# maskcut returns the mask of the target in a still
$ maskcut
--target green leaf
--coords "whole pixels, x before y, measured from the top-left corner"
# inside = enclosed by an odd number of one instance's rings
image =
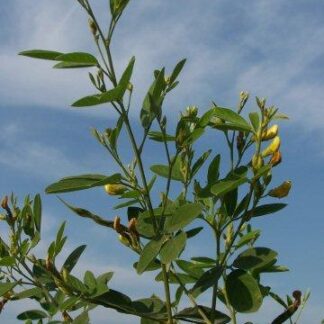
[[[207,178],[208,182],[208,186],[210,186],[214,184],[218,181],[219,177],[219,173],[220,161],[221,157],[220,154],[217,154],[210,164],[208,170]]]
[[[186,59],[182,59],[184,60],[179,61],[176,65],[170,77],[170,84],[172,85],[176,80],[178,76],[182,70],[186,62]]]
[[[247,272],[243,270],[235,270],[229,274],[226,279],[225,286],[226,292],[230,303],[237,312],[244,313],[256,312],[260,308],[262,304],[263,298],[257,281]]]
[[[5,267],[3,266],[7,267],[7,266],[9,267],[15,264],[15,257],[10,256],[6,256],[1,258],[0,259],[0,267]]]
[[[75,63],[85,64],[92,65],[97,65],[98,63],[97,59],[92,55],[88,53],[80,52],[73,52],[75,53],[70,53],[59,55],[61,56],[56,57],[56,60],[64,62]]]
[[[267,204],[259,206],[248,212],[252,214],[252,217],[258,217],[270,214],[272,214],[281,210],[287,206],[287,204],[281,203],[276,203],[272,204]]]
[[[183,228],[188,225],[196,218],[201,214],[203,208],[201,204],[197,203],[188,203],[176,209],[173,215],[167,218],[165,223],[164,230],[165,232],[169,233],[174,232]]]
[[[165,134],[164,136],[162,132],[155,131],[151,131],[147,133],[150,139],[158,142],[170,141],[174,141],[175,139],[175,137],[171,135]]]
[[[191,179],[197,173],[209,156],[212,150],[210,149],[202,154],[196,161],[193,165],[192,167],[191,174]]]
[[[127,88],[131,78],[135,61],[135,57],[132,57],[120,80],[118,84],[118,88],[120,88],[121,96],[122,98]]]
[[[237,268],[252,271],[259,271],[266,267],[266,266],[271,265],[276,261],[277,254],[278,253],[268,248],[262,247],[258,247],[254,248],[250,248],[244,251],[240,254],[237,257],[232,264]]]
[[[52,60],[56,60],[57,57],[64,54],[56,51],[41,50],[37,49],[35,50],[29,50],[20,52],[19,55],[39,59]]]
[[[258,132],[260,125],[260,118],[258,113],[256,112],[252,112],[254,113],[250,113],[249,116],[251,123],[255,132]]]
[[[42,289],[37,287],[35,288],[33,288],[25,290],[15,294],[14,297],[14,299],[22,299],[34,297],[41,298],[43,295]]]
[[[186,231],[187,238],[191,238],[195,236],[201,232],[202,229],[203,231],[203,227],[196,227],[190,230]]]
[[[185,247],[187,237],[185,232],[181,232],[181,233],[172,238],[166,242],[163,246],[160,251],[161,262],[165,264],[171,263],[173,261],[177,259]]]
[[[179,285],[179,279],[183,285],[187,284],[191,284],[195,283],[197,279],[185,273],[176,273],[176,277],[175,274],[171,272],[170,271],[168,275],[169,279],[169,283],[171,284],[175,284]],[[163,281],[163,274],[161,271],[155,278],[156,281],[161,282]]]
[[[89,289],[91,294],[96,288],[97,284],[97,283],[96,279],[92,272],[90,271],[86,271],[84,275],[84,283]]]
[[[84,63],[66,62],[59,62],[53,66],[53,68],[58,69],[65,69],[82,68],[92,67],[95,65],[91,64]]]
[[[107,184],[119,183],[121,178],[121,174],[117,173],[111,176],[107,176],[98,174],[87,174],[75,176],[67,177],[62,179],[57,182],[52,184],[46,188],[46,193],[50,194],[68,192],[88,189],[99,186],[103,186]]]
[[[247,121],[242,117],[238,114],[232,110],[227,108],[216,107],[212,109],[212,115],[213,117],[217,117],[221,119],[226,122],[224,126],[228,129],[238,130],[245,131],[252,131],[251,127]]]
[[[211,192],[216,196],[221,196],[235,189],[248,181],[248,179],[244,177],[243,177],[236,180],[221,180],[215,184],[211,187]]]
[[[73,320],[72,324],[86,324],[90,323],[90,318],[89,320],[88,312],[86,311],[84,311]]]
[[[0,296],[2,296],[8,292],[9,291],[13,289],[19,282],[0,282]]]
[[[176,260],[176,265],[177,263],[178,267],[191,276],[197,279],[198,279],[204,274],[204,270],[198,265],[196,263],[183,260]]]
[[[140,258],[137,265],[137,272],[138,274],[142,274],[153,260],[157,257],[164,242],[164,237],[161,238],[156,240],[151,240],[144,248],[140,256]]]
[[[221,277],[223,269],[217,266],[212,268],[207,271],[197,280],[195,284],[191,290],[194,296],[196,297],[214,285],[217,280]]]
[[[236,243],[236,248],[239,248],[253,241],[254,241],[260,236],[261,232],[260,230],[255,230],[248,233],[241,237],[237,244]]]
[[[38,232],[40,232],[41,226],[41,220],[42,208],[41,199],[39,194],[37,194],[34,199],[33,210],[35,226]]]
[[[62,267],[62,269],[66,269],[70,273],[78,261],[81,255],[85,249],[86,247],[86,245],[81,245],[72,252],[67,258]]]
[[[46,313],[40,310],[30,310],[22,313],[17,316],[17,319],[22,320],[29,320],[27,319],[35,320],[47,318],[49,316]]]
[[[175,180],[176,181],[183,181],[183,176],[180,170],[181,170],[181,160],[179,156],[176,159],[176,160],[173,165],[171,175],[171,179]],[[168,178],[169,174],[169,165],[163,165],[157,164],[159,165],[152,165],[150,168],[151,171],[162,177],[167,178]]]
[[[198,311],[197,307],[189,307],[191,308],[186,308],[175,314],[173,318],[181,320],[188,322],[195,323],[205,323]],[[227,315],[221,312],[216,310],[214,314],[214,323],[217,324],[225,324],[230,322],[231,318]],[[199,307],[210,320],[211,317],[212,309],[208,307],[200,305],[199,306]]]
[[[121,88],[117,87],[115,88],[107,91],[102,94],[97,94],[84,97],[78,100],[72,104],[72,107],[85,107],[98,105],[121,100],[122,98],[122,93]]]

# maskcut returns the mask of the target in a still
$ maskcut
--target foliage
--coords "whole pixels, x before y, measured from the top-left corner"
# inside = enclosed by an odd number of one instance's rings
[[[21,52],[24,56],[55,61],[54,68],[93,68],[97,73],[89,73],[90,80],[97,92],[77,100],[72,106],[81,109],[109,103],[117,117],[115,125],[103,131],[93,129],[93,135],[119,166],[121,172],[110,175],[86,174],[66,177],[46,187],[47,194],[62,193],[101,187],[110,195],[124,201],[114,207],[127,209],[128,220],[108,220],[87,210],[62,201],[73,213],[111,229],[118,234],[120,241],[139,257],[134,267],[139,275],[149,271],[157,271],[156,280],[162,281],[165,291],[164,299],[154,295],[137,300],[108,287],[113,273],[105,273],[97,277],[88,270],[81,279],[72,274],[86,246],[80,246],[71,252],[60,268],[56,261],[68,239],[64,234],[65,222],[61,225],[44,258],[38,258],[32,253],[41,239],[42,209],[40,196],[27,197],[20,208],[15,196],[5,197],[1,203],[5,212],[1,217],[8,225],[10,236],[7,242],[1,238],[0,253],[0,281],[1,310],[7,302],[30,298],[39,303],[40,309],[26,310],[16,317],[28,323],[88,323],[90,311],[98,305],[140,318],[142,324],[191,322],[196,323],[236,323],[238,313],[250,313],[259,311],[265,297],[270,297],[284,307],[284,311],[272,323],[282,323],[289,318],[307,301],[309,294],[302,296],[298,290],[293,293],[294,302],[288,295],[286,303],[264,281],[264,273],[283,272],[289,270],[277,263],[277,253],[270,248],[256,245],[262,231],[252,227],[254,217],[267,216],[283,209],[287,205],[270,199],[286,198],[291,187],[291,181],[284,181],[282,185],[272,188],[272,175],[281,160],[278,126],[272,122],[285,117],[274,106],[269,107],[264,99],[256,98],[257,109],[246,118],[241,114],[249,98],[248,92],[241,92],[237,109],[220,107],[214,103],[201,115],[196,107],[190,106],[179,116],[175,129],[170,129],[163,107],[165,99],[178,85],[178,79],[186,60],[181,60],[167,76],[165,68],[155,70],[153,81],[147,92],[140,112],[141,136],[136,137],[129,115],[134,87],[131,82],[135,58],[131,58],[122,75],[117,77],[111,52],[111,43],[115,28],[128,4],[129,0],[110,0],[111,17],[107,32],[100,27],[88,0],[77,0],[89,16],[89,26],[99,53],[99,58],[84,52],[64,53],[42,50],[32,50]],[[215,257],[199,256],[184,259],[183,253],[189,240],[196,235],[207,235],[209,228],[215,239]],[[196,148],[207,133],[224,135],[228,147],[230,164],[227,169],[226,157],[213,153],[211,148],[198,157]],[[144,148],[148,141],[156,141],[165,152],[166,164],[155,164],[148,168],[143,163]],[[126,132],[135,156],[129,165],[121,158],[119,147],[121,132]],[[212,290],[210,306],[198,304],[195,298]],[[180,186],[179,192],[171,197],[171,187],[176,181]],[[158,204],[153,203],[162,185],[165,186]],[[191,303],[191,307],[180,308],[186,295]],[[205,224],[205,228],[194,225],[198,219]],[[171,293],[170,284],[176,287],[175,297]]]

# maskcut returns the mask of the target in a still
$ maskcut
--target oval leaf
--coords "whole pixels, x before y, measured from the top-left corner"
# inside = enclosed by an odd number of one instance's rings
[[[237,312],[244,313],[256,312],[262,304],[263,298],[258,284],[256,280],[247,272],[243,270],[235,270],[230,273],[226,279],[225,286],[226,292],[230,303]]]
[[[186,244],[186,240],[187,238],[186,233],[182,232],[181,233],[167,241],[163,246],[160,252],[161,262],[165,264],[171,263],[173,261],[177,259],[180,254],[183,250]]]

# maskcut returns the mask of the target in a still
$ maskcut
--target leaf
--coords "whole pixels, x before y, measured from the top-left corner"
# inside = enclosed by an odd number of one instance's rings
[[[281,210],[287,206],[287,204],[281,203],[275,203],[273,204],[267,204],[259,206],[248,212],[252,214],[252,217],[258,217],[270,214],[277,212]]]
[[[82,245],[78,247],[67,257],[67,258],[62,267],[62,269],[66,269],[70,273],[78,261],[81,255],[85,249],[86,247],[86,245]]]
[[[168,277],[170,285],[171,284],[175,284],[179,285],[179,279],[183,285],[195,283],[197,279],[192,276],[189,275],[184,273],[176,273],[176,277],[174,273],[170,272],[169,271]],[[161,271],[155,278],[155,280],[159,282],[163,281],[163,274]]]
[[[226,123],[224,126],[229,129],[245,131],[252,131],[251,127],[245,119],[231,109],[218,107],[214,107],[212,110],[212,115],[213,117],[217,117],[225,121]]]
[[[56,60],[57,57],[64,54],[56,51],[41,50],[37,49],[35,50],[29,50],[20,52],[19,55],[39,59],[52,60]]]
[[[7,266],[9,267],[15,264],[15,257],[10,256],[6,256],[1,258],[0,259],[0,267],[4,267],[3,266],[7,267]]]
[[[162,132],[155,131],[151,131],[147,133],[150,139],[158,142],[171,141],[175,141],[175,136],[170,135],[166,134],[164,136]]]
[[[0,282],[0,296],[6,295],[5,294],[9,291],[10,291],[17,285],[18,285],[19,282]]]
[[[186,231],[187,238],[191,238],[195,236],[201,232],[202,229],[203,231],[203,227],[196,227],[190,230]]]
[[[248,233],[241,237],[237,244],[236,243],[236,248],[239,248],[253,241],[254,241],[260,236],[261,232],[260,230],[255,230]]]
[[[118,88],[120,89],[121,96],[122,98],[124,94],[127,89],[129,83],[131,78],[135,61],[135,57],[132,57],[120,80],[118,84]]]
[[[244,313],[248,313],[255,312],[261,307],[263,299],[259,286],[256,280],[247,272],[243,270],[235,270],[229,274],[226,279],[225,284],[226,293],[228,297],[230,303],[237,312]]]
[[[46,313],[40,310],[30,310],[22,313],[17,316],[17,319],[22,320],[29,320],[27,319],[35,320],[47,318],[49,316]]]
[[[232,264],[237,268],[253,271],[259,271],[263,268],[269,265],[272,265],[274,261],[276,261],[277,254],[278,253],[268,248],[262,247],[258,247],[254,248],[250,248],[244,251],[240,254],[237,257]]]
[[[88,317],[88,313],[89,312],[85,311],[83,312],[75,318],[71,324],[86,324],[90,323],[89,316]]]
[[[260,121],[259,114],[256,112],[252,112],[254,113],[250,113],[249,116],[251,123],[255,132],[258,132],[260,125]]]
[[[165,223],[164,230],[165,232],[169,233],[174,232],[183,228],[191,223],[195,218],[199,216],[202,211],[203,208],[201,204],[197,203],[188,203],[176,209],[173,215],[167,218]]]
[[[169,174],[169,168],[171,168],[167,165],[163,165],[160,164],[156,165],[152,165],[150,168],[151,171],[162,177],[167,178],[168,178]],[[174,164],[172,170],[171,175],[171,179],[172,179],[176,181],[183,181],[183,176],[180,170],[180,159],[178,158]]]
[[[207,178],[208,182],[208,186],[210,186],[216,183],[219,177],[219,173],[220,161],[221,157],[220,154],[217,154],[210,164],[208,170]]]
[[[74,53],[70,53],[59,55],[61,56],[56,57],[56,60],[64,62],[75,63],[85,64],[92,65],[97,65],[98,63],[97,59],[92,55],[88,53],[80,52],[72,52]]]
[[[209,156],[211,152],[211,149],[202,154],[196,161],[193,165],[192,167],[191,174],[191,179],[197,173]]]
[[[177,78],[180,73],[182,70],[186,62],[186,59],[182,59],[184,60],[179,61],[176,65],[172,73],[171,72],[170,81],[171,86]]]
[[[53,68],[58,69],[66,69],[81,68],[92,67],[95,65],[93,64],[80,63],[70,62],[59,62],[53,66]]]
[[[174,318],[185,321],[195,323],[205,323],[198,311],[197,307],[189,307],[191,308],[186,308],[182,310],[174,315]],[[215,319],[214,324],[225,324],[230,322],[231,318],[227,315],[221,312],[216,310],[214,319]],[[211,317],[212,309],[208,307],[199,305],[199,307],[210,320]]]
[[[102,94],[97,94],[84,97],[76,101],[72,104],[72,107],[85,107],[98,105],[115,101],[118,101],[122,99],[122,95],[121,88],[117,87],[115,88],[107,91]]]
[[[154,260],[159,253],[162,246],[164,242],[164,237],[161,238],[157,240],[151,240],[144,248],[140,256],[140,258],[137,265],[137,272],[138,274],[142,274],[153,260]]]
[[[34,297],[41,298],[43,294],[41,288],[35,287],[37,288],[33,288],[21,291],[22,292],[17,293],[14,295],[14,299],[22,299]]]
[[[176,260],[176,263],[180,269],[187,273],[191,276],[197,279],[198,279],[204,274],[204,270],[198,265],[195,263],[183,260]]]
[[[111,176],[107,176],[98,174],[87,174],[75,176],[67,177],[64,178],[55,183],[54,183],[47,187],[45,191],[49,194],[75,191],[88,189],[99,186],[103,186],[107,184],[119,183],[121,178],[121,174],[117,173]]]
[[[181,233],[172,238],[165,243],[162,247],[160,251],[161,262],[165,264],[168,264],[177,259],[185,247],[187,237],[185,232],[181,232]]]
[[[42,208],[41,199],[39,194],[37,194],[34,199],[33,210],[35,226],[38,232],[40,232],[41,226],[41,220]]]
[[[197,280],[195,284],[191,290],[194,296],[196,297],[214,285],[219,278],[221,277],[223,269],[221,267],[215,266],[207,271]]]
[[[84,275],[84,283],[89,289],[91,294],[94,291],[97,285],[97,282],[95,277],[91,271],[86,271]]]
[[[221,196],[235,189],[248,181],[248,179],[244,177],[243,177],[236,180],[221,180],[215,184],[211,187],[211,192],[216,196]]]

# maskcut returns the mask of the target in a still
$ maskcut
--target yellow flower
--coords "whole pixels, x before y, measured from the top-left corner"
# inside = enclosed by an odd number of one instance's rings
[[[120,184],[108,184],[104,186],[106,193],[110,195],[120,195],[124,193],[127,189],[124,185]]]
[[[272,139],[278,135],[278,129],[279,129],[278,125],[273,125],[273,126],[266,130],[262,133],[262,140],[264,141]]]
[[[289,181],[284,181],[281,185],[269,191],[268,195],[272,197],[281,198],[285,197],[288,195],[292,185],[292,182],[288,180]]]
[[[271,155],[272,155],[279,150],[280,146],[280,137],[278,136],[276,136],[268,147],[264,149],[262,153],[260,154],[264,157]]]

